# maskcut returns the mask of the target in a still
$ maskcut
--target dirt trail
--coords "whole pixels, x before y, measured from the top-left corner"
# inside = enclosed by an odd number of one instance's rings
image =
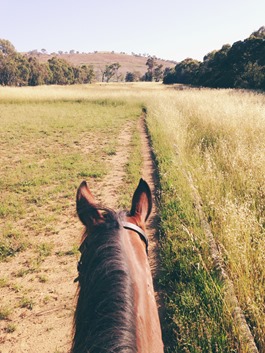
[[[116,153],[109,158],[109,163],[110,167],[108,173],[102,182],[97,183],[97,188],[98,192],[93,190],[93,193],[98,200],[104,205],[111,208],[116,209],[119,194],[118,189],[122,186],[123,180],[125,176],[125,166],[129,158],[129,151],[130,143],[132,135],[133,122],[129,122],[124,126],[120,133],[118,137],[118,145],[116,151]]]
[[[77,274],[76,269],[77,257],[67,253],[80,238],[82,227],[75,214],[74,199],[71,214],[64,215],[58,227],[58,234],[49,236],[48,241],[54,244],[52,254],[45,259],[37,272],[29,271],[36,256],[30,249],[22,253],[6,262],[1,263],[0,278],[8,278],[8,286],[1,287],[1,306],[13,308],[9,316],[10,322],[0,319],[0,353],[65,353],[69,351],[71,340],[71,332],[75,300],[75,295],[77,284],[72,283]],[[100,183],[96,183],[99,192],[94,195],[107,206],[115,208],[117,204],[118,191],[123,182],[125,174],[125,166],[129,156],[133,122],[129,122],[124,127],[118,137],[118,147],[115,155],[109,157],[110,172]],[[141,134],[142,145],[143,165],[142,176],[150,185],[153,195],[156,188],[155,173],[150,148],[143,118],[138,121],[138,127]],[[150,261],[152,269],[156,273],[156,250],[155,231],[157,222],[155,204],[148,226],[148,234],[150,241]],[[9,332],[13,328],[15,332]]]
[[[158,270],[158,244],[157,239],[158,235],[157,231],[158,227],[159,218],[157,210],[157,204],[158,196],[157,192],[158,188],[158,179],[156,171],[155,164],[152,154],[152,150],[150,144],[144,117],[142,117],[138,123],[138,127],[140,132],[142,145],[142,152],[143,162],[142,177],[146,180],[150,187],[152,192],[153,200],[153,206],[152,210],[147,226],[147,234],[150,242],[149,247],[149,261],[154,279]]]

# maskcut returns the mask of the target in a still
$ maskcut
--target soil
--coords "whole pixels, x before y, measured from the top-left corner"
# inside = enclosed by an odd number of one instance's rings
[[[2,262],[0,277],[8,278],[8,284],[1,289],[1,306],[12,308],[7,320],[0,320],[0,353],[65,353],[69,351],[71,344],[72,327],[75,304],[75,296],[77,284],[73,282],[77,274],[76,265],[79,254],[68,252],[80,239],[82,232],[82,226],[75,215],[74,199],[71,214],[63,216],[58,227],[58,234],[49,236],[49,239],[54,245],[51,255],[47,257],[41,265],[41,271],[31,271],[33,258],[36,262],[36,255],[30,249],[19,254],[6,262]],[[115,208],[119,188],[122,184],[125,173],[125,166],[129,156],[129,149],[133,123],[129,122],[123,129],[118,138],[118,147],[115,155],[109,156],[111,165],[110,172],[97,186],[97,190],[101,190],[94,195],[107,206]],[[141,134],[142,144],[143,165],[142,176],[149,184],[155,199],[156,199],[155,191],[157,186],[157,182],[152,154],[143,117],[138,121],[138,127]],[[157,270],[157,243],[156,238],[157,218],[156,201],[147,227],[150,244],[149,253],[150,263],[154,276]],[[20,303],[19,307],[13,303]],[[35,241],[45,241],[39,239]]]

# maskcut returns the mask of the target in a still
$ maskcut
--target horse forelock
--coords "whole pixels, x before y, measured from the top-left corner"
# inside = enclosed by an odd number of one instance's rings
[[[94,233],[86,237],[86,251],[81,255],[82,267],[82,275],[80,278],[80,283],[75,318],[74,339],[71,353],[81,353],[126,352],[131,353],[136,352],[136,323],[134,309],[133,283],[130,274],[130,270],[123,246],[122,235],[124,231],[121,225],[121,220],[123,216],[110,210],[104,209],[104,217],[105,221],[95,228]]]

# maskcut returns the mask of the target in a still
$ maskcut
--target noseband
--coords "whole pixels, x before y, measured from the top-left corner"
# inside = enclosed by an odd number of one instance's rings
[[[122,225],[124,229],[130,230],[135,232],[140,236],[141,240],[145,243],[146,249],[146,253],[148,256],[148,240],[147,236],[141,228],[134,224],[130,222],[122,222]],[[78,274],[79,274],[77,278],[73,281],[75,282],[79,281],[80,277],[82,273],[82,263],[81,258],[77,265]],[[86,238],[82,243],[79,248],[81,255],[81,257],[86,250]]]

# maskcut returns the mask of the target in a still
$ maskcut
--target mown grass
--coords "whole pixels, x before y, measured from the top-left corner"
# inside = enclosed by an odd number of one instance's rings
[[[21,329],[19,311],[32,310],[32,315],[45,306],[52,305],[55,297],[44,293],[54,293],[53,283],[61,266],[62,277],[69,275],[69,268],[75,270],[78,253],[79,230],[74,231],[75,213],[75,197],[77,188],[82,180],[86,179],[91,189],[108,174],[111,156],[116,153],[118,136],[124,125],[131,120],[137,121],[141,112],[141,105],[138,101],[108,96],[103,86],[102,94],[98,94],[96,86],[92,91],[88,85],[77,87],[57,87],[51,88],[39,87],[35,89],[18,89],[0,88],[0,149],[1,157],[0,180],[1,203],[0,208],[0,260],[4,268],[9,268],[5,274],[0,270],[0,285],[4,298],[0,309],[1,329],[2,333],[18,336]],[[8,346],[7,337],[3,335],[4,350]],[[61,234],[66,234],[65,244]],[[72,307],[72,298],[68,298],[69,302]],[[65,230],[70,225],[71,231]],[[70,238],[73,231],[73,240]],[[29,325],[27,319],[25,325]]]
[[[61,87],[48,89],[43,87],[29,90],[8,89],[1,89],[0,109],[0,142],[1,158],[0,181],[1,203],[0,209],[2,232],[0,236],[0,260],[12,256],[30,246],[30,237],[37,235],[49,236],[56,233],[56,225],[59,217],[66,213],[69,207],[73,207],[74,197],[78,182],[83,179],[93,182],[107,174],[108,170],[107,156],[115,153],[117,136],[123,124],[130,119],[138,118],[141,109],[137,102],[127,102],[123,100],[99,97],[84,86],[76,88],[62,89]]]

